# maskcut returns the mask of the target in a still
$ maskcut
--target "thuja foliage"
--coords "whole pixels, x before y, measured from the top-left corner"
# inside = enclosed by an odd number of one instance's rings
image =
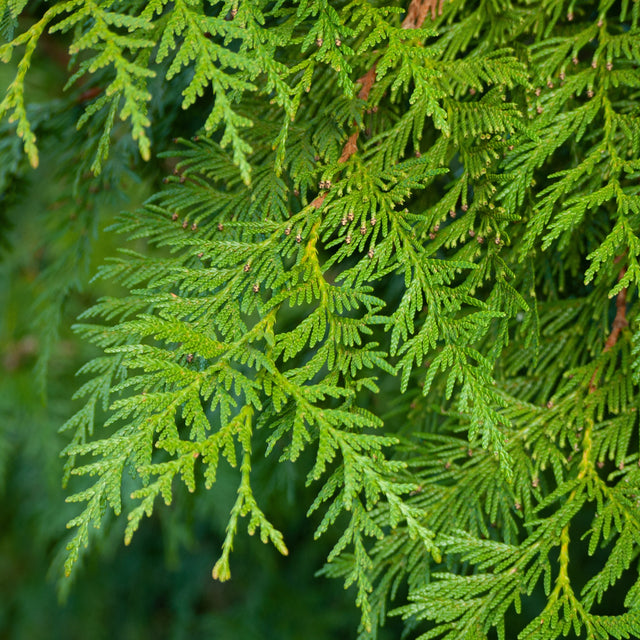
[[[65,567],[69,574],[108,511],[127,517],[125,543],[154,511],[171,502],[181,483],[191,492],[202,485],[214,493],[220,467],[236,469],[237,492],[212,578],[224,581],[232,575],[234,542],[241,526],[287,555],[287,538],[262,505],[251,467],[263,456],[300,466],[317,498],[300,506],[319,522],[315,534],[333,540],[323,574],[345,581],[361,611],[360,638],[375,638],[389,615],[403,619],[407,637],[456,639],[585,637],[597,639],[640,637],[640,466],[637,412],[640,355],[637,325],[640,241],[640,59],[639,2],[629,1],[412,0],[408,3],[234,0],[225,2],[71,0],[50,3],[2,2],[2,59],[18,61],[0,111],[24,145],[15,162],[38,164],[38,135],[47,136],[48,120],[24,96],[31,59],[40,41],[63,49],[68,58],[68,90],[50,110],[74,115],[65,162],[74,194],[85,194],[86,171],[98,176],[134,167],[137,152],[166,183],[139,209],[122,212],[114,226],[123,248],[99,268],[98,277],[122,285],[125,293],[103,298],[83,313],[75,331],[101,351],[81,368],[78,411],[65,423],[67,472],[76,509]],[[94,251],[86,235],[76,240],[78,257]]]

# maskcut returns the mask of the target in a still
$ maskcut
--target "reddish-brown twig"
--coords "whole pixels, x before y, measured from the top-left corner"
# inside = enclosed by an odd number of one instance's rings
[[[326,191],[319,194],[311,203],[311,207],[312,205],[315,209],[319,209],[324,201],[327,195]]]
[[[611,332],[605,343],[604,351],[607,351],[615,345],[622,330],[628,323],[626,316],[627,287],[624,287],[618,294],[616,298],[616,314],[612,326]],[[627,270],[626,266],[623,266],[619,274],[618,279],[619,282],[624,276]]]
[[[430,12],[432,21],[436,19],[436,15],[442,15],[444,0],[412,0],[408,8],[406,16],[401,26],[406,29],[411,29],[420,28],[425,20],[427,16]]]
[[[411,0],[407,12],[406,16],[402,23],[402,28],[407,29],[415,29],[421,27],[429,12],[433,21],[436,17],[436,13],[441,14],[444,0]],[[366,101],[375,82],[376,78],[376,64],[374,64],[370,70],[356,81],[361,87],[358,96],[360,99]],[[338,162],[345,163],[351,156],[357,152],[357,142],[359,135],[359,131],[357,130],[347,139]]]
[[[616,314],[612,324],[611,332],[606,340],[603,352],[610,350],[616,343],[623,328],[629,324],[626,316],[627,288],[625,286],[618,294],[616,298]],[[596,380],[598,372],[598,368],[596,368],[591,378],[589,385],[589,392],[592,393],[596,391],[597,387]],[[621,269],[618,275],[618,281],[622,280],[626,272],[627,268],[625,264]],[[618,256],[614,262],[619,262],[623,256]]]

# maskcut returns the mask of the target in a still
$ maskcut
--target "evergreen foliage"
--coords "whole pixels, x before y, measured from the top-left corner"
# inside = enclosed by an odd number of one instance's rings
[[[60,230],[69,245],[45,274],[54,284],[41,299],[42,379],[56,334],[62,301],[96,250],[100,184],[120,185],[125,174],[167,174],[154,196],[119,215],[112,225],[123,247],[98,268],[98,278],[121,286],[85,310],[74,331],[101,352],[82,366],[77,412],[66,421],[65,476],[77,504],[64,567],[69,575],[109,513],[125,514],[127,545],[146,517],[201,486],[212,490],[227,466],[237,470],[237,489],[213,577],[224,582],[232,575],[232,551],[241,526],[287,555],[286,523],[277,524],[261,501],[254,468],[263,457],[298,466],[317,497],[304,506],[332,547],[322,573],[352,586],[361,615],[359,638],[376,638],[389,616],[400,616],[408,637],[453,639],[582,637],[595,639],[640,637],[640,463],[637,419],[640,349],[637,327],[640,242],[640,3],[633,1],[412,0],[408,3],[238,0],[216,2],[69,0],[49,3],[0,2],[3,61],[16,57],[16,74],[0,105],[8,160],[0,175],[3,188],[39,161],[38,145],[64,127],[69,138],[56,153],[86,231]],[[68,90],[55,102],[30,106],[24,89],[37,43],[68,49]]]

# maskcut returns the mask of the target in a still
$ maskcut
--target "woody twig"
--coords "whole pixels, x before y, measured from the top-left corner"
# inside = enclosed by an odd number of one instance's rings
[[[444,0],[412,0],[408,8],[406,16],[402,24],[402,28],[409,29],[419,28],[423,23],[430,12],[431,19],[435,20],[437,15],[442,15]]]
[[[413,29],[420,28],[424,22],[430,12],[432,20],[435,20],[436,16],[441,14],[444,0],[411,0],[405,17],[401,25],[403,29]],[[360,99],[366,101],[375,82],[376,78],[376,64],[374,64],[370,70],[356,81],[361,87],[358,96]],[[357,152],[357,142],[359,135],[358,129],[347,139],[338,162],[345,163],[353,154]]]
[[[612,328],[603,348],[603,353],[608,351],[616,344],[622,330],[629,324],[626,316],[627,288],[625,286],[618,294],[616,298],[616,314],[612,324]],[[596,368],[591,378],[589,385],[589,392],[592,393],[596,391],[597,387],[596,381],[598,373],[598,368]],[[618,281],[622,280],[627,270],[626,265],[623,265],[618,275]],[[616,264],[624,257],[619,255],[615,260]]]
[[[626,316],[627,286],[618,293],[616,300],[616,314],[612,326],[611,332],[605,343],[604,352],[608,351],[610,349],[615,345],[622,330],[628,323]],[[619,282],[624,276],[627,270],[626,266],[623,266],[619,274],[618,279]]]

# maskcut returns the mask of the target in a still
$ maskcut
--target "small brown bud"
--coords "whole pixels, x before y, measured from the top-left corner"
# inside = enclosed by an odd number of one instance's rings
[[[352,243],[351,242],[351,238],[352,239],[350,235],[347,235],[345,239],[345,243],[348,244]]]
[[[482,236],[478,236],[476,239],[479,244],[483,244],[484,242],[484,238]]]
[[[289,227],[287,227],[284,232],[286,236],[289,236],[291,232],[291,228]]]
[[[317,38],[316,40],[316,44],[319,48],[320,47],[323,45],[323,39],[321,38]]]
[[[293,190],[293,192],[294,196],[298,197],[300,194],[299,188],[298,190],[297,188]]]
[[[432,240],[434,240],[436,238],[436,234],[434,232],[430,232],[429,234],[429,238]]]
[[[494,240],[494,241],[496,245],[500,245],[501,241],[500,237],[498,236],[496,236]]]
[[[182,225],[183,229],[186,229],[188,226],[188,222],[186,219],[184,220]]]
[[[535,92],[534,92],[536,96],[540,96],[541,92],[541,90],[539,87],[535,89]]]
[[[574,17],[574,14],[572,12],[568,12],[567,15],[567,20],[569,21],[573,21]]]
[[[181,175],[179,181],[182,184],[184,184],[186,180],[186,176],[185,175]]]
[[[345,217],[344,216],[341,220],[341,224],[342,226],[346,226],[347,222],[347,218]]]
[[[590,98],[592,98],[594,95],[594,91],[591,89],[590,88],[587,92],[587,96]]]
[[[363,224],[360,229],[360,231],[361,235],[365,235],[367,230],[367,229],[366,225]]]
[[[415,156],[416,158],[420,158],[421,156],[421,152],[418,150],[415,151]]]
[[[553,88],[554,86],[554,84],[552,80],[548,80],[547,83],[548,88]]]
[[[601,18],[600,18],[597,23],[597,25],[599,28],[603,27],[604,23],[603,19]]]
[[[368,254],[369,259],[372,259],[374,256],[374,250],[373,248],[369,249],[367,256]]]
[[[301,243],[302,239],[302,237],[300,233],[298,233],[295,238],[297,243]]]
[[[551,400],[549,400],[546,405],[548,409],[553,409],[554,405],[553,401]]]
[[[179,217],[177,212],[174,212],[171,217],[172,220],[175,221],[179,218],[177,217]]]
[[[574,56],[572,59],[572,63],[575,65],[577,65],[579,61],[577,57]]]
[[[220,221],[217,225],[217,229],[220,231],[223,231],[224,227],[223,223],[221,222]]]
[[[193,231],[196,231],[198,227],[197,228],[197,224],[198,223],[194,222],[191,227],[192,232]]]
[[[260,289],[260,285],[259,283],[255,283],[252,288],[254,293],[258,293]]]
[[[473,96],[474,95],[476,94],[476,89],[474,87],[470,87],[469,92],[469,94]]]
[[[543,110],[543,107],[542,106],[538,106],[536,109],[536,110],[538,114],[542,114]]]
[[[564,81],[566,77],[565,71],[563,70],[562,70],[559,75],[560,80]]]
[[[473,229],[469,229],[469,231],[468,232],[471,237],[474,237],[475,235],[475,231]]]
[[[611,71],[613,68],[613,63],[610,61],[609,60],[606,64],[606,67],[607,71]]]
[[[461,207],[462,211],[466,212],[468,210],[468,206],[465,202],[465,204],[462,204]]]
[[[251,267],[249,262],[248,262],[244,265],[243,270],[245,272],[249,272]]]
[[[336,38],[335,43],[337,47],[340,47],[342,43],[340,39],[338,38]]]
[[[347,217],[349,221],[353,221],[354,217],[354,211],[352,210],[348,212]]]
[[[187,355],[187,362],[190,363],[192,362],[194,357],[192,353],[191,353]]]
[[[370,223],[372,227],[376,225],[377,219],[374,217],[372,217],[370,221]]]
[[[593,69],[596,69],[597,67],[597,60],[595,59],[593,59],[591,65]]]

